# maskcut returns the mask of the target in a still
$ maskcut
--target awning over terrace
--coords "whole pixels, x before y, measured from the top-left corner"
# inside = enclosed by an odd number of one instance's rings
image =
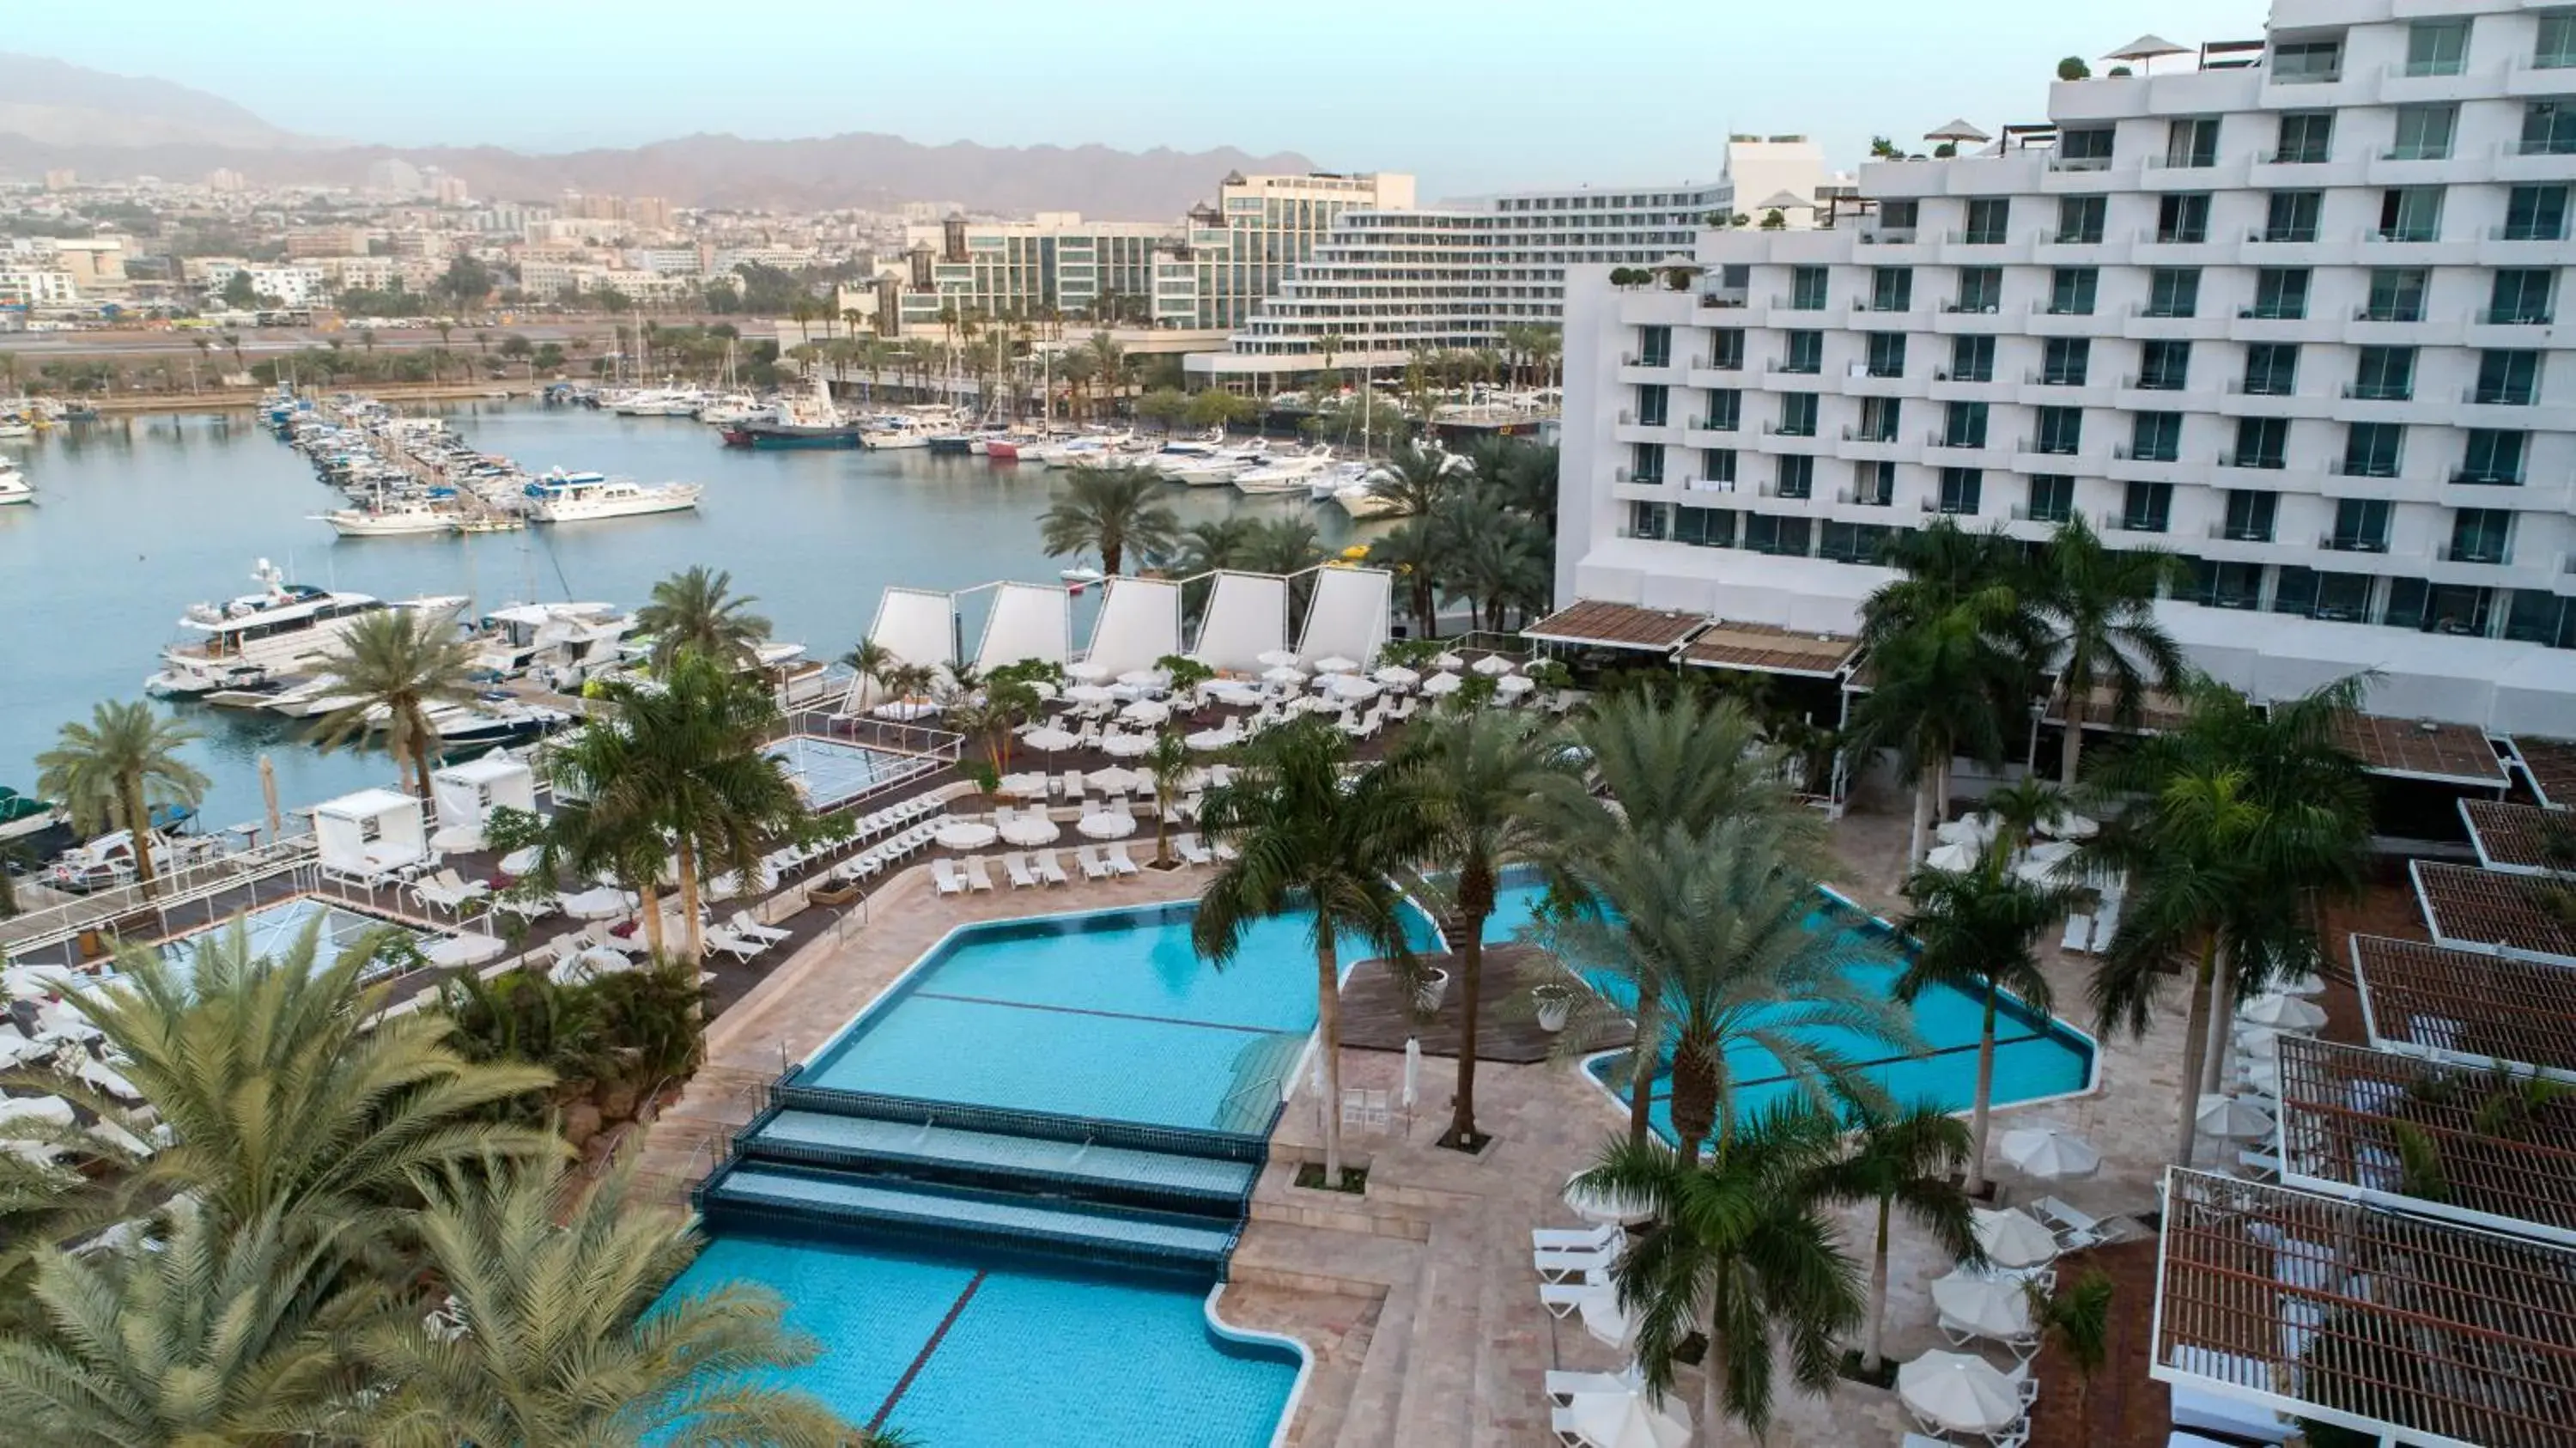
[[[2339,730],[2344,747],[2361,759],[2369,772],[2388,777],[2504,791],[2510,779],[2485,731],[2464,724],[2363,715],[2346,719]]]
[[[2576,807],[2576,744],[2552,739],[2515,737],[2507,741],[2507,749],[2521,767],[2543,805],[2554,808]]]
[[[2576,968],[2576,934],[2544,895],[2551,886],[2538,878],[2416,860],[2409,863],[2419,901],[2433,940],[2444,945],[2471,948],[2482,947]]]
[[[2481,1069],[2502,1062],[2576,1084],[2576,970],[2484,952],[2459,950],[2418,942],[2355,934],[2350,949],[2367,1028],[2374,1043],[2385,1049]]]
[[[1068,662],[1071,633],[1070,597],[1064,587],[1005,582],[996,587],[976,657],[977,670],[984,672],[1031,659],[1062,665]]]
[[[2286,1184],[2576,1247],[2576,1101],[2544,1098],[2507,1079],[2406,1055],[2285,1034],[2278,1041],[2282,1181]]]
[[[2576,846],[2576,814],[2502,802],[2463,798],[2458,804],[2482,866],[2488,870],[2527,875],[2549,873],[2552,846]]]
[[[1722,621],[1692,639],[1682,652],[1683,661],[1695,666],[1827,679],[1838,678],[1851,667],[1860,647],[1857,639],[1844,635],[1796,632],[1770,625]]]
[[[2452,1448],[2559,1448],[2576,1418],[2576,1253],[2551,1245],[2375,1208],[2351,1200],[2177,1168],[2166,1179],[2152,1376],[2406,1443]]]
[[[1653,609],[1599,600],[1580,600],[1524,630],[1524,637],[1550,643],[1641,650],[1666,654],[1710,622],[1704,615],[1685,611]]]

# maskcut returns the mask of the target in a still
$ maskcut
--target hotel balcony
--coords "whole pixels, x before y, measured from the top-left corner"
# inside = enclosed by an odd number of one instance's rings
[[[2103,333],[2105,325],[2096,306],[2060,309],[2046,298],[2028,304],[2024,330],[2030,335],[2045,337],[2091,337]]]
[[[2497,183],[2576,181],[2576,147],[2559,142],[2516,139],[2499,143],[2496,148],[2492,174],[2484,179]]]
[[[2569,227],[2563,222],[2557,226],[2544,228],[2526,225],[2489,227],[2477,244],[2476,259],[2480,265],[2508,267],[2554,267],[2564,263]]]
[[[2314,493],[2331,500],[2386,501],[2424,501],[2433,490],[2425,479],[2407,477],[2401,469],[2386,472],[2346,471],[2339,462],[2310,475]]]
[[[2137,455],[2126,444],[2116,444],[2101,467],[2102,474],[2115,481],[2184,483],[2199,481],[2197,465],[2187,463],[2179,457],[2156,453]]]
[[[2020,384],[2007,381],[1998,381],[1991,374],[1977,377],[1955,377],[1946,369],[1934,369],[1927,390],[1928,397],[1935,401],[1974,401],[1992,403],[2011,403],[2018,397]]]
[[[2203,539],[2192,549],[2202,556],[2219,561],[2242,562],[2268,562],[2278,558],[2280,546],[2273,530],[2233,527],[2222,522],[2206,524]]]
[[[2129,259],[2134,265],[2154,267],[2222,266],[2239,264],[2239,250],[2233,242],[2210,239],[2206,234],[2195,237],[2180,233],[2163,233],[2151,228],[2134,232]]]
[[[2265,417],[2325,419],[2332,415],[2339,400],[2332,395],[2295,390],[2249,390],[2242,378],[2230,378],[2224,383],[2218,399],[2218,413],[2228,417]]]
[[[1977,468],[2003,470],[2012,467],[2013,453],[2009,446],[1989,441],[1972,445],[1949,443],[1938,430],[1924,434],[1922,462],[1927,466]]]
[[[1922,456],[1919,445],[1903,438],[1893,429],[1865,432],[1856,426],[1846,425],[1840,431],[1840,438],[1833,450],[1834,457],[1851,461],[1874,461],[1917,462]]]

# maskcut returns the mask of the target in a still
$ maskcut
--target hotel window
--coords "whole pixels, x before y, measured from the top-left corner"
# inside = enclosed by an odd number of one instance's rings
[[[2286,191],[2270,193],[2267,199],[2266,224],[2258,236],[2261,241],[2271,243],[2296,243],[2315,242],[2317,236],[2323,193],[2319,191]]]
[[[1951,448],[1983,448],[1987,445],[1988,423],[1988,405],[1981,402],[1951,402],[1946,404],[1942,445]]]
[[[2505,509],[2459,509],[2455,514],[2449,552],[2450,561],[2501,565],[2509,561],[2513,512]]]
[[[2576,12],[2562,12],[2543,14],[2539,19],[2533,62],[2533,69],[2555,69],[2576,67]]]
[[[2470,23],[2465,18],[2415,22],[2410,26],[2404,74],[2411,77],[2460,75],[2464,70]]]
[[[1904,267],[1879,267],[1873,269],[1870,309],[1876,312],[1903,312],[1911,310],[1912,269]]]
[[[1802,500],[1812,498],[1814,458],[1803,455],[1788,455],[1776,458],[1774,495],[1782,499]]]
[[[1904,332],[1869,333],[1866,354],[1866,369],[1869,376],[1879,378],[1896,378],[1904,376],[1907,336]]]
[[[1639,327],[1639,365],[1650,367],[1665,367],[1670,365],[1672,328],[1662,325]]]
[[[2078,408],[2048,406],[2037,408],[2034,451],[2043,455],[2072,456],[2080,451],[2083,412]]]
[[[2201,274],[2199,268],[2156,268],[2150,272],[2150,293],[2145,312],[2146,317],[2183,318],[2195,315]]]
[[[2518,485],[2522,483],[2527,434],[2518,431],[2471,429],[2467,434],[2462,468],[2451,478],[2454,483],[2476,485]]]
[[[1707,409],[1701,423],[1702,429],[1710,431],[1736,431],[1740,426],[1742,392],[1732,389],[1717,389],[1709,391]]]
[[[2359,352],[2355,381],[2349,395],[2356,399],[2379,401],[2403,401],[2411,399],[2416,348],[2364,346]]]
[[[2379,322],[2421,322],[2424,317],[2424,302],[2429,274],[2425,268],[2376,268],[2371,271],[2367,298],[2360,320]]]
[[[2387,154],[2387,159],[2396,161],[2446,159],[2451,155],[2457,120],[2457,106],[2445,104],[2397,107],[2394,145]]]
[[[1642,384],[1637,386],[1637,419],[1640,426],[1660,427],[1667,424],[1669,417],[1669,388],[1660,384]]]
[[[2110,126],[2064,128],[2060,131],[2055,150],[2056,162],[2060,169],[2075,170],[2107,169],[2113,155],[2115,132]]]
[[[2081,386],[2086,384],[2089,367],[2089,338],[2047,338],[2043,346],[2043,364],[2039,380],[2043,385]]]
[[[2247,345],[2245,371],[2241,391],[2247,395],[2266,396],[2287,396],[2295,393],[2298,345],[2282,343],[2257,343]]]
[[[2390,581],[2388,607],[2381,621],[2388,626],[2424,630],[2458,636],[2481,636],[2487,631],[2492,595],[2489,589],[2462,585],[2433,586],[2420,579],[2395,578]]]
[[[2506,216],[2499,239],[2552,241],[2565,239],[2568,191],[2566,185],[2518,185],[2509,189]]]
[[[2373,580],[2370,575],[2321,572],[2295,565],[2279,568],[2274,589],[2273,612],[2337,621],[2359,621],[2366,613]]]
[[[1805,311],[1821,310],[1825,307],[1829,276],[1827,268],[1820,266],[1799,266],[1792,269],[1790,309]]]
[[[2340,41],[2280,42],[2274,46],[2269,66],[2272,81],[2282,84],[2330,82],[2340,77]]]
[[[2504,626],[2504,637],[2509,640],[2562,648],[2576,645],[2576,612],[2571,612],[2565,599],[2546,590],[2525,590],[2513,591]]]
[[[1785,516],[1773,514],[1751,514],[1744,521],[1744,548],[1761,553],[1790,556],[1805,556],[1809,551],[1811,520],[1803,516]]]
[[[2094,312],[2098,286],[2098,269],[2090,267],[2061,267],[2053,270],[2051,294],[2048,310],[2052,315],[2090,315]]]
[[[1883,507],[1892,505],[1895,475],[1895,463],[1886,461],[1855,463],[1852,502],[1858,505]]]
[[[1966,226],[1960,239],[1963,244],[1986,245],[2003,244],[2007,239],[2010,204],[2009,198],[1971,198],[1966,205]]]
[[[2002,272],[1998,267],[1961,268],[1957,300],[1947,309],[1954,312],[1972,314],[1993,314],[1999,310],[2002,290]]]
[[[2489,308],[2484,321],[2496,325],[2548,325],[2551,320],[2551,294],[2555,271],[2528,267],[2524,269],[2501,269],[2494,273]]]
[[[1854,434],[1856,440],[1876,442],[1894,442],[1898,438],[1901,421],[1901,399],[1889,397],[1867,397],[1862,400],[1860,421]]]
[[[1878,218],[1881,229],[1911,231],[1917,227],[1919,215],[1919,202],[1910,200],[1887,200],[1880,204]]]
[[[2532,101],[2526,105],[2518,150],[2522,155],[2561,155],[2576,154],[2576,100]]]
[[[2279,418],[2243,418],[2238,420],[2235,447],[2226,460],[2228,466],[2257,469],[2283,469],[2286,465],[2286,442],[2289,421]]]
[[[1741,328],[1719,328],[1712,331],[1710,365],[1713,370],[1739,371],[1743,368],[1745,353],[1745,331]]]
[[[1810,374],[1820,373],[1823,335],[1820,331],[1791,331],[1786,334],[1785,356],[1780,370],[1787,373]]]
[[[2408,243],[2432,242],[2438,240],[2443,192],[2441,187],[2399,187],[2383,190],[2377,236],[2382,241]]]
[[[2107,209],[2107,198],[2099,195],[2060,197],[2058,222],[2053,241],[2060,244],[2097,244],[2102,241]]]
[[[1948,515],[1974,516],[1981,510],[1982,474],[1980,469],[1952,467],[1941,469],[1936,507],[1938,512]]]
[[[2372,499],[2338,499],[2334,522],[2327,541],[2329,549],[2336,551],[2382,553],[2387,552],[2391,506],[2388,501]]]
[[[2170,412],[2147,412],[2134,415],[2129,458],[2140,461],[2178,462],[2183,418],[2182,414]]]
[[[2064,523],[2072,517],[2075,480],[2070,475],[2042,475],[2030,476],[2025,514],[2031,522]]]
[[[1642,539],[1661,540],[1667,535],[1667,505],[1635,500],[1630,506],[1629,536]]]
[[[1664,480],[1664,448],[1661,444],[1638,443],[1632,444],[1629,482],[1640,485],[1660,485]]]
[[[2176,391],[2186,390],[2192,343],[2184,340],[2160,340],[2143,343],[2140,372],[2137,385],[2141,390]]]
[[[2257,270],[2254,301],[2243,315],[2260,319],[2299,319],[2304,317],[2311,274],[2307,268],[2263,268]]]
[[[2172,483],[2130,482],[2126,487],[2120,519],[2120,530],[2132,532],[2163,533],[2169,531]]]
[[[1821,526],[1817,556],[1833,561],[1852,564],[1875,563],[1893,531],[1884,525],[1841,522],[1828,520]]]
[[[1818,411],[1818,399],[1815,393],[1791,393],[1782,395],[1779,421],[1776,428],[1777,434],[1784,436],[1811,437],[1815,436]]]
[[[2398,477],[2402,464],[2403,425],[2383,423],[2356,423],[2348,426],[2346,449],[2339,471],[2347,477],[2392,478]]]
[[[1689,507],[1675,509],[1674,540],[1695,546],[1730,547],[1735,545],[1738,513],[1734,510]]]
[[[2162,196],[2159,201],[2156,242],[2169,244],[2198,244],[2206,241],[2211,197],[2205,193],[2178,193]]]
[[[2167,167],[2204,168],[2215,165],[2220,123],[2216,117],[2175,119],[2168,123],[2168,139],[2164,160]]]
[[[2329,159],[2334,116],[2331,112],[2292,112],[2280,116],[2277,150],[2271,159],[2275,164],[2323,164]]]
[[[2481,352],[2478,375],[2470,400],[2476,404],[2526,406],[2536,403],[2541,354],[2536,351],[2512,351],[2490,350]]]
[[[1953,338],[1951,363],[1948,372],[1948,380],[1963,382],[1990,382],[1994,381],[1995,339],[1992,335],[1961,335]]]
[[[2278,495],[2267,490],[2228,490],[2223,534],[2227,540],[2242,542],[2272,542],[2274,537]]]

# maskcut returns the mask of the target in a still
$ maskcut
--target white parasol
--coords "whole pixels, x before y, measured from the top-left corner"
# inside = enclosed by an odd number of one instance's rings
[[[1262,676],[1265,681],[1283,685],[1295,685],[1304,683],[1306,675],[1292,666],[1281,665],[1268,668]]]
[[[1996,817],[1990,814],[1979,812],[1969,814],[1957,820],[1943,823],[1935,828],[1935,838],[1944,843],[1961,843],[1981,845],[1994,839],[1999,832],[2000,826]]]
[[[1923,861],[1924,868],[1949,873],[1965,873],[1977,867],[1980,852],[1976,846],[1965,843],[1942,844],[1929,852]]]
[[[1956,143],[1983,142],[1992,138],[1971,123],[1963,119],[1955,119],[1924,134],[1926,139]]]
[[[1993,1276],[1957,1269],[1933,1282],[1930,1289],[1933,1302],[1943,1317],[1979,1336],[2004,1341],[2031,1337],[2033,1330],[2030,1302],[2024,1285],[2018,1278]]]
[[[1619,1305],[1615,1289],[1605,1285],[1596,1291],[1588,1293],[1580,1301],[1580,1315],[1587,1333],[1604,1344],[1622,1352],[1629,1351],[1633,1345],[1636,1324]]]
[[[1910,1409],[1952,1431],[1969,1434],[1994,1434],[2020,1420],[2025,1410],[2013,1382],[1983,1358],[1963,1353],[1932,1351],[1899,1366],[1897,1377],[1898,1396]]]
[[[1346,674],[1334,678],[1330,692],[1337,698],[1350,701],[1364,701],[1372,698],[1381,692],[1381,685],[1364,677]]]
[[[1097,683],[1110,677],[1111,671],[1106,664],[1087,660],[1068,665],[1065,670],[1066,675],[1079,683]]]
[[[1061,836],[1060,828],[1052,821],[1039,814],[1028,814],[1016,818],[998,827],[999,836],[1009,843],[1022,846],[1039,846],[1055,842]]]
[[[526,876],[536,868],[542,853],[538,847],[530,846],[506,854],[500,858],[496,867],[501,873],[514,877]]]
[[[2100,1169],[2100,1152],[2084,1139],[2055,1127],[2029,1127],[2003,1132],[1998,1149],[2005,1160],[2024,1175],[2043,1180],[2065,1180],[2091,1177]]]
[[[1098,746],[1104,754],[1116,758],[1139,758],[1150,752],[1153,745],[1153,736],[1137,733],[1118,733],[1104,736]]]
[[[1422,1055],[1419,1037],[1408,1037],[1405,1046],[1401,1087],[1400,1104],[1409,1111],[1417,1104],[1419,1097]]]
[[[1065,690],[1064,696],[1068,701],[1079,704],[1099,704],[1113,702],[1119,697],[1112,688],[1096,683],[1084,683],[1072,686]]]
[[[1461,668],[1465,662],[1462,656],[1454,652],[1444,651],[1432,660],[1435,667],[1442,670],[1453,670]]]
[[[468,968],[481,965],[498,958],[507,948],[505,940],[485,934],[467,932],[441,939],[428,946],[423,953],[431,965],[446,968]]]
[[[2308,997],[2322,994],[2326,988],[2326,981],[2312,971],[2278,983],[2275,988],[2279,993],[2296,996]]]
[[[1000,837],[998,830],[990,823],[960,818],[938,825],[934,833],[934,840],[943,847],[954,850],[970,850],[982,848],[991,844]]]
[[[2240,1026],[2235,1033],[2234,1042],[2236,1049],[2249,1060],[2272,1060],[2277,1058],[2279,1032],[2273,1028],[2248,1024]]]
[[[1678,1396],[1669,1396],[1659,1408],[1638,1391],[1576,1394],[1558,1417],[1559,1431],[1572,1433],[1577,1441],[1592,1448],[1679,1448],[1691,1439],[1692,1423]]]
[[[2056,1258],[2059,1248],[2053,1233],[2020,1210],[1996,1210],[1973,1208],[1974,1232],[1979,1245],[1992,1265],[2010,1269],[2036,1266]]]
[[[1157,700],[1138,700],[1120,710],[1118,716],[1121,720],[1150,726],[1162,724],[1169,719],[1171,712],[1170,706]]]
[[[611,918],[635,908],[635,897],[613,887],[601,887],[575,894],[560,896],[558,902],[566,914],[577,920],[595,920]]]
[[[1377,670],[1373,676],[1381,684],[1396,688],[1410,687],[1420,682],[1421,676],[1417,670],[1399,665],[1391,665]]]
[[[1185,741],[1190,750],[1204,752],[1226,749],[1241,742],[1244,736],[1239,732],[1220,728],[1197,731],[1187,736]]]
[[[1090,772],[1087,778],[1091,787],[1107,793],[1123,793],[1134,788],[1148,777],[1139,771],[1129,768],[1115,766]]]
[[[2062,812],[2038,824],[2039,831],[2062,840],[2081,841],[2090,839],[2098,835],[2100,827],[2096,820],[2070,812]]]
[[[1498,654],[1488,654],[1475,662],[1472,666],[1475,672],[1492,678],[1512,672],[1514,666],[1510,660]]]
[[[1010,797],[1028,799],[1043,798],[1048,792],[1048,781],[1042,773],[1022,772],[1003,776],[999,781],[999,792]]]
[[[1085,837],[1095,839],[1112,839],[1123,838],[1134,833],[1138,823],[1132,815],[1124,813],[1088,813],[1079,820],[1077,828]]]
[[[2256,1139],[2269,1135],[2274,1128],[2273,1118],[2251,1103],[2234,1096],[2211,1094],[2200,1098],[2195,1120],[2199,1131],[2205,1134],[2230,1139]]]
[[[1605,1194],[1580,1185],[1582,1172],[1568,1179],[1562,1198],[1568,1208],[1587,1221],[1627,1225],[1644,1221],[1653,1215],[1651,1204],[1635,1199]]]
[[[1116,683],[1133,688],[1162,688],[1168,684],[1168,676],[1156,669],[1136,669],[1117,675]]]
[[[1463,681],[1459,675],[1454,673],[1441,673],[1422,683],[1421,691],[1425,696],[1440,697],[1455,693],[1463,686]]]
[[[1072,748],[1079,742],[1076,735],[1060,727],[1051,725],[1041,727],[1024,736],[1023,743],[1030,747],[1051,754],[1060,750]]]
[[[1514,674],[1502,677],[1497,680],[1497,693],[1503,696],[1514,696],[1531,691],[1536,687],[1536,682],[1525,675]]]
[[[2316,1030],[2326,1024],[2327,1012],[2311,1001],[2287,994],[2275,993],[2261,996],[2239,1007],[2236,1012],[2237,1020],[2277,1030],[2300,1032]]]
[[[1342,674],[1352,672],[1359,667],[1356,661],[1343,656],[1333,655],[1315,660],[1313,666],[1316,672],[1327,674]]]
[[[1294,668],[1300,661],[1301,656],[1294,652],[1282,649],[1262,652],[1256,656],[1256,661],[1269,668]]]

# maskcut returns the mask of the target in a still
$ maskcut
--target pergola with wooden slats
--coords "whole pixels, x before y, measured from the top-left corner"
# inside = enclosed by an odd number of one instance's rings
[[[2434,1448],[2565,1448],[2576,1420],[2576,1253],[2544,1243],[2372,1207],[2353,1200],[2178,1168],[2167,1173],[2151,1376],[2359,1431]]]
[[[1703,613],[1654,609],[1598,600],[1580,600],[1522,631],[1527,638],[1552,643],[1643,650],[1667,655],[1710,622]]]
[[[2188,707],[2180,697],[2154,690],[2143,690],[2139,698],[2139,714],[2133,724],[2116,723],[2116,691],[2106,686],[2093,688],[2085,695],[2084,728],[2090,731],[2154,734],[2168,732],[2180,726],[2188,716]],[[2062,728],[2066,721],[2068,692],[2061,683],[2048,697],[2042,723]]]
[[[1850,668],[1859,649],[1858,639],[1843,635],[1798,632],[1771,625],[1721,620],[1689,642],[1681,654],[1682,662],[1696,666],[1829,679],[1840,677]]]
[[[2349,947],[2367,1030],[2375,1045],[2457,1065],[2482,1068],[2502,1063],[2576,1084],[2576,972],[2560,966],[2406,940],[2354,934]]]
[[[2553,847],[2563,850],[2576,846],[2576,815],[2518,804],[2462,798],[2457,804],[2483,869],[2527,875],[2550,873],[2554,867],[2550,864]]]
[[[2420,907],[2435,942],[2456,947],[2489,949],[2576,968],[2576,933],[2546,898],[2550,883],[2533,877],[2414,860],[2409,865]]]
[[[2508,751],[2525,776],[2543,805],[2552,808],[2576,807],[2576,743],[2546,739],[2524,738],[2518,736],[2507,740]]]
[[[2366,715],[2344,717],[2337,727],[2340,743],[2362,761],[2368,771],[2382,776],[2504,791],[2511,781],[2493,743],[2482,730],[2467,725]]]
[[[2576,1100],[2534,1100],[2511,1078],[2428,1062],[2418,1057],[2287,1035],[2278,1040],[2282,1182],[2576,1247]]]

